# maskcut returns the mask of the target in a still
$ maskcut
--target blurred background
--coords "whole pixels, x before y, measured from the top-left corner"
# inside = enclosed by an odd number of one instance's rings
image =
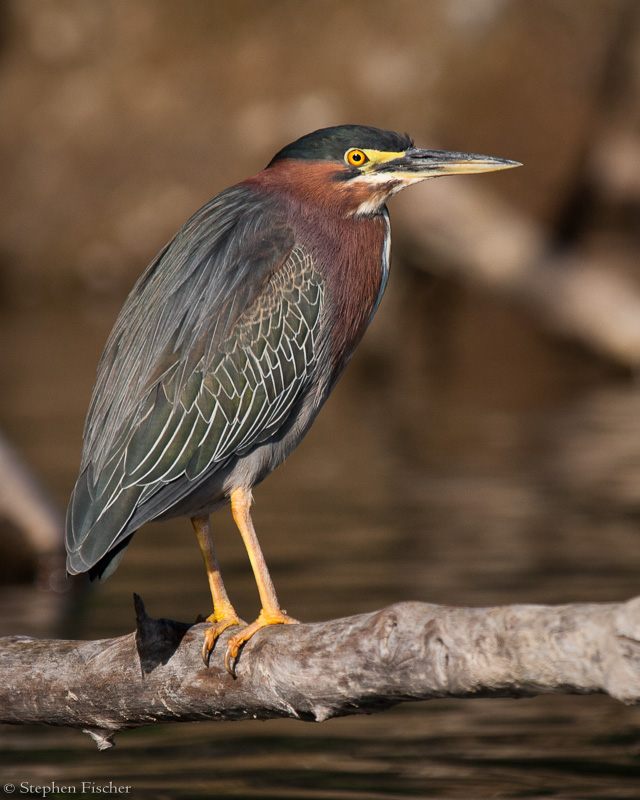
[[[631,0],[324,0],[320,2],[167,0],[0,0],[0,633],[89,639],[125,634],[134,627],[132,591],[141,594],[151,616],[188,620],[211,610],[205,574],[188,520],[148,525],[136,536],[115,576],[98,588],[65,580],[60,552],[61,521],[79,466],[82,428],[97,362],[118,310],[139,273],[189,216],[215,193],[261,169],[281,146],[315,128],[351,122],[410,132],[418,145],[519,159],[524,167],[504,173],[429,181],[390,201],[394,253],[388,291],[373,324],[340,384],[298,451],[256,491],[255,522],[281,601],[290,613],[306,622],[364,612],[404,599],[465,605],[625,600],[640,591],[640,388],[640,4]],[[118,749],[102,755],[76,731],[0,729],[0,771],[15,782],[116,780],[146,797],[490,797],[637,798],[640,777],[638,712],[603,698],[559,697],[519,701],[442,701],[316,726],[292,722],[162,727],[120,735]],[[242,615],[252,620],[259,606],[249,564],[228,512],[213,518],[214,538],[230,595]]]

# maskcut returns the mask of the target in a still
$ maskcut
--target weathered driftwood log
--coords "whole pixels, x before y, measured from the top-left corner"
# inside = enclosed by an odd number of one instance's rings
[[[255,634],[239,657],[236,680],[224,671],[223,657],[228,631],[220,639],[207,669],[200,656],[204,626],[150,619],[136,596],[137,632],[114,639],[97,641],[37,640],[25,637],[0,638],[0,722],[16,724],[45,724],[77,727],[92,735],[101,749],[111,746],[115,732],[158,722],[289,717],[313,722],[338,716],[379,711],[403,701],[451,697],[523,697],[546,693],[606,693],[627,704],[640,700],[640,597],[621,604],[580,604],[561,606],[522,605],[488,608],[463,608],[404,602],[376,612],[322,623],[275,627]]]

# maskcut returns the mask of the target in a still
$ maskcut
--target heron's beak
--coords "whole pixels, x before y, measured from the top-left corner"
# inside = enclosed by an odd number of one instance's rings
[[[410,148],[400,157],[376,165],[375,172],[382,173],[390,173],[399,178],[405,180],[423,179],[445,175],[477,173],[500,170],[521,166],[521,162],[489,156],[467,153]]]

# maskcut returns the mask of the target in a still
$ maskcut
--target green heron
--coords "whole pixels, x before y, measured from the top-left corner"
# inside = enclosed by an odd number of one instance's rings
[[[220,193],[197,211],[153,260],[134,287],[118,317],[101,359],[86,422],[80,473],[68,508],[66,538],[68,571],[105,579],[116,569],[134,533],[145,521],[190,516],[205,562],[214,608],[201,652],[207,665],[217,637],[229,626],[246,625],[238,617],[225,590],[210,533],[209,514],[230,501],[233,516],[244,541],[259,590],[261,610],[257,619],[230,638],[225,655],[225,667],[233,675],[239,648],[262,626],[297,622],[281,609],[250,516],[252,488],[284,461],[302,439],[339,378],[376,311],[388,279],[391,232],[385,200],[410,184],[441,175],[490,171],[518,166],[517,162],[473,154],[417,149],[409,137],[371,127],[348,125],[317,130],[282,148],[262,172]]]

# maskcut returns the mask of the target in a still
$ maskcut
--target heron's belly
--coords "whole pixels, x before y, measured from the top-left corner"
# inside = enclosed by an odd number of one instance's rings
[[[292,453],[311,426],[324,401],[328,396],[332,383],[327,375],[325,380],[316,382],[302,397],[298,406],[278,432],[265,441],[255,446],[247,454],[235,455],[211,471],[202,482],[195,485],[189,494],[157,518],[161,520],[181,516],[197,516],[212,513],[227,503],[231,492],[238,487],[250,490],[262,481]]]

